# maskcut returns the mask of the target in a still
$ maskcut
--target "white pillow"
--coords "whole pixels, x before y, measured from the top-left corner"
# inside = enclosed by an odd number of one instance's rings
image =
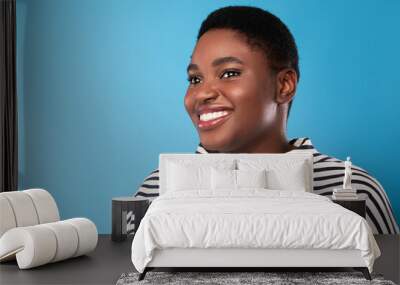
[[[235,170],[229,169],[218,169],[212,166],[211,171],[211,188],[212,190],[223,189],[228,189],[232,190],[236,189],[236,175]]]
[[[252,159],[239,159],[238,164],[238,169],[249,170],[261,169],[265,168],[267,172],[267,188],[275,190],[307,191],[309,183],[307,164],[304,160],[274,160],[265,161],[258,159],[250,160]]]
[[[267,188],[267,172],[264,168],[260,170],[235,170],[236,173],[237,185],[238,188]]]
[[[302,191],[306,192],[308,190],[306,189],[307,181],[303,169],[300,167],[295,168],[283,171],[276,170],[276,169],[268,171],[267,173],[268,189],[281,190]]]
[[[211,168],[211,186],[212,190],[222,190],[220,189],[229,190],[237,190],[241,188],[266,188],[267,184],[266,169],[256,170],[239,170],[221,169]]]
[[[167,191],[180,191],[197,189],[207,190],[211,190],[211,167],[218,169],[234,169],[236,165],[236,161],[231,159],[231,160],[222,159],[218,160],[196,160],[194,161],[182,159],[176,159],[172,160],[168,160],[166,164],[166,171],[167,175],[166,180],[166,187]]]
[[[167,181],[167,187],[168,191],[180,191],[196,189],[210,189],[210,179],[209,177],[210,167],[204,166],[186,165],[170,162],[167,169],[168,176]]]

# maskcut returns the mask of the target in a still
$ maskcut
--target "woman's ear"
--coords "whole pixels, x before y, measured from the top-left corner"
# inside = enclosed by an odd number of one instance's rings
[[[296,90],[297,86],[297,74],[295,70],[291,68],[286,68],[282,70],[280,70],[277,74],[276,79],[277,89],[276,100],[278,104],[282,104],[290,102],[295,95]]]

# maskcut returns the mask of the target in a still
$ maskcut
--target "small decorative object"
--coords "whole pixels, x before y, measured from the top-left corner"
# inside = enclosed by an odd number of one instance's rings
[[[112,232],[111,239],[114,241],[124,241],[128,235],[134,235],[136,231],[139,226],[141,220],[144,216],[150,203],[148,199],[144,198],[136,197],[117,197],[112,199]]]
[[[351,167],[352,163],[350,160],[350,157],[347,157],[347,160],[344,162],[345,166],[345,172],[343,184],[343,189],[350,190],[352,189],[351,183],[352,173]]]
[[[351,171],[352,161],[351,163],[350,158],[349,155],[344,163],[345,168],[344,171],[344,177],[343,184],[342,188],[334,188],[333,191],[332,199],[337,200],[356,200],[358,199],[357,194],[357,190],[353,189],[352,188],[351,182],[352,178],[352,169]]]

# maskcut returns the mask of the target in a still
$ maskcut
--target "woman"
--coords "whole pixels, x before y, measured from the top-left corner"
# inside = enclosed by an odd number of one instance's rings
[[[334,187],[339,187],[343,184],[344,162],[335,158],[319,153],[313,146],[309,138],[295,138],[288,141],[286,134],[287,121],[299,78],[298,53],[294,38],[286,26],[280,19],[268,12],[259,8],[246,6],[228,6],[212,12],[201,25],[197,38],[197,42],[187,69],[189,85],[184,100],[185,107],[198,132],[200,140],[196,153],[285,153],[308,149],[314,154],[314,194],[331,195]],[[399,228],[394,217],[388,197],[378,181],[361,168],[353,165],[352,170],[353,175],[352,186],[367,199],[367,220],[374,233],[400,233]],[[151,201],[158,196],[158,170],[154,170],[143,182],[134,196],[148,197]]]

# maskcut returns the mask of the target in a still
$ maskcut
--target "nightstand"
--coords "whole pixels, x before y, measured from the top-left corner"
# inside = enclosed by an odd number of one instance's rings
[[[122,241],[126,240],[128,235],[134,235],[138,227],[148,208],[150,203],[148,199],[139,197],[126,196],[128,197],[116,197],[112,199],[112,233],[111,237],[113,241]]]
[[[366,218],[366,201],[365,199],[349,200],[338,200],[332,199],[333,202],[340,205],[345,208],[350,210],[358,214],[364,218]]]

